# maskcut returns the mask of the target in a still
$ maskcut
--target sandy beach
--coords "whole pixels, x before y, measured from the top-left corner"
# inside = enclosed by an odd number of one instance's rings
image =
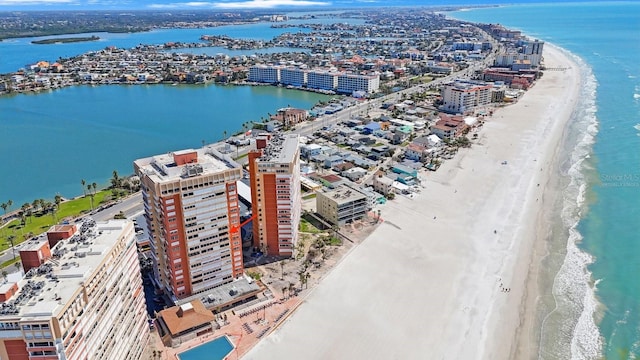
[[[535,351],[535,323],[536,275],[544,241],[549,229],[543,210],[554,198],[553,189],[547,185],[555,164],[555,155],[579,92],[580,76],[576,64],[557,50],[547,44],[544,51],[545,65],[549,68],[568,68],[564,70],[550,70],[514,105],[497,110],[486,122],[470,149],[463,150],[434,173],[421,172],[424,187],[420,195],[411,199],[400,196],[382,207],[382,224],[326,277],[287,321],[242,358],[249,359],[499,359],[530,358]]]

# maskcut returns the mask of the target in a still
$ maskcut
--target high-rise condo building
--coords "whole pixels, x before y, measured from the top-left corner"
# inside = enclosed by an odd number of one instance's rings
[[[242,179],[242,169],[229,158],[210,148],[190,149],[136,160],[134,164],[135,172],[140,177],[146,219],[151,239],[152,258],[154,263],[154,275],[158,284],[173,301],[204,293],[211,289],[230,282],[243,274],[242,248],[239,228],[240,214],[236,181]]]
[[[252,203],[254,247],[258,248],[270,255],[292,256],[298,239],[298,228],[300,220],[301,208],[300,170],[299,149],[299,136],[295,134],[277,134],[272,137],[268,135],[257,139],[256,144],[257,149],[249,153],[249,165]]]
[[[136,247],[133,222],[125,220],[113,220],[97,224],[91,220],[86,220],[74,235],[67,239],[59,241],[52,249],[52,258],[28,271],[22,280],[15,282],[5,282],[0,288],[3,301],[0,307],[0,359],[29,360],[140,359],[149,337],[145,300]]]

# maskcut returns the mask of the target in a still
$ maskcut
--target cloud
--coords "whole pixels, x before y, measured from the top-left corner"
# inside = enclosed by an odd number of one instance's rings
[[[182,3],[154,4],[148,6],[151,8],[159,9],[180,8],[205,8],[228,9],[262,9],[280,7],[311,6],[326,6],[331,5],[331,2],[308,0],[251,0],[247,1],[214,2],[186,2]]]
[[[73,4],[78,2],[75,0],[0,0],[0,6],[19,6],[24,5],[26,6],[31,5],[45,5],[68,4]]]

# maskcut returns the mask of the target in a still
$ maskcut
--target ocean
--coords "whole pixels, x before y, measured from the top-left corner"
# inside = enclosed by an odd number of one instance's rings
[[[558,223],[552,224],[553,233],[548,244],[550,254],[545,259],[545,273],[541,275],[541,303],[538,311],[541,328],[538,334],[540,359],[636,359],[640,354],[640,282],[636,281],[640,270],[640,165],[640,68],[637,58],[640,54],[640,2],[596,2],[588,3],[519,5],[452,12],[449,16],[474,22],[495,23],[521,30],[531,37],[550,42],[569,51],[579,62],[584,77],[581,97],[566,135],[565,145],[560,151],[561,164],[558,185],[563,194],[558,203]]]
[[[538,334],[540,359],[635,359],[640,353],[640,284],[635,277],[640,271],[640,244],[637,240],[640,224],[640,152],[640,68],[636,59],[640,53],[640,2],[597,2],[523,5],[478,9],[449,13],[454,17],[471,21],[499,23],[569,50],[580,64],[584,77],[583,90],[560,155],[562,160],[558,185],[563,194],[558,203],[558,223],[553,223],[553,233],[548,243],[550,254],[545,260],[546,274],[541,274],[542,300],[539,311],[541,326]],[[254,120],[285,105],[308,108],[320,99],[320,95],[270,87],[97,86],[69,88],[41,94],[0,98],[0,152],[5,155],[0,185],[0,201],[11,199],[18,205],[39,197],[52,198],[55,193],[70,196],[81,194],[80,179],[105,183],[114,169],[130,174],[132,161],[136,158],[219,140],[223,132],[239,130],[243,122]],[[143,43],[161,43],[169,41],[194,41],[206,31],[188,29],[132,34],[108,34],[119,40],[90,43],[31,45],[23,38],[0,43],[0,72],[11,71],[38,60],[51,60],[113,45],[127,47]],[[273,37],[258,26],[243,28],[227,35],[242,37]]]

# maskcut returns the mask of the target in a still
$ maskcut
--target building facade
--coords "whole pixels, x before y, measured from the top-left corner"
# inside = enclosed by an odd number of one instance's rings
[[[350,94],[354,92],[365,92],[369,94],[376,92],[379,88],[380,83],[380,79],[379,75],[366,75],[346,74],[342,74],[338,76],[337,87],[337,91],[341,93]]]
[[[36,268],[29,270],[15,286],[18,290],[2,303],[0,310],[0,359],[31,360],[140,359],[149,337],[149,329],[132,222],[125,220],[113,220],[97,224],[89,219],[82,224],[77,234],[66,240],[60,241],[53,250],[53,258]]]
[[[280,68],[276,67],[264,65],[256,65],[249,68],[249,72],[248,81],[254,82],[275,83],[280,83]]]
[[[151,255],[154,265],[154,275],[158,284],[173,301],[204,293],[213,288],[231,282],[243,274],[242,248],[239,229],[240,215],[236,181],[242,179],[242,169],[229,158],[210,148],[192,149],[136,160],[134,164],[135,172],[140,178],[147,225],[151,238]]]
[[[328,192],[317,192],[316,200],[317,212],[321,216],[331,224],[340,226],[361,219],[365,216],[368,209],[368,200],[367,196],[351,188],[344,185],[340,185],[333,190]]]
[[[294,68],[282,68],[280,71],[280,83],[284,85],[298,86],[302,86],[306,85],[307,81],[307,71],[302,69]]]
[[[335,72],[323,71],[309,71],[307,78],[307,87],[313,89],[327,90],[332,91],[336,89],[338,85],[338,80],[340,73]]]
[[[301,212],[301,194],[299,148],[299,134],[287,134],[285,135],[265,136],[256,140],[257,150],[249,152],[249,163],[252,203],[254,247],[260,249],[270,255],[292,256],[298,239],[298,229]]]
[[[484,84],[484,85],[466,82],[457,81],[447,84],[445,84],[442,91],[442,95],[443,101],[442,110],[446,112],[463,114],[478,107],[487,105],[491,103],[491,85]]]

